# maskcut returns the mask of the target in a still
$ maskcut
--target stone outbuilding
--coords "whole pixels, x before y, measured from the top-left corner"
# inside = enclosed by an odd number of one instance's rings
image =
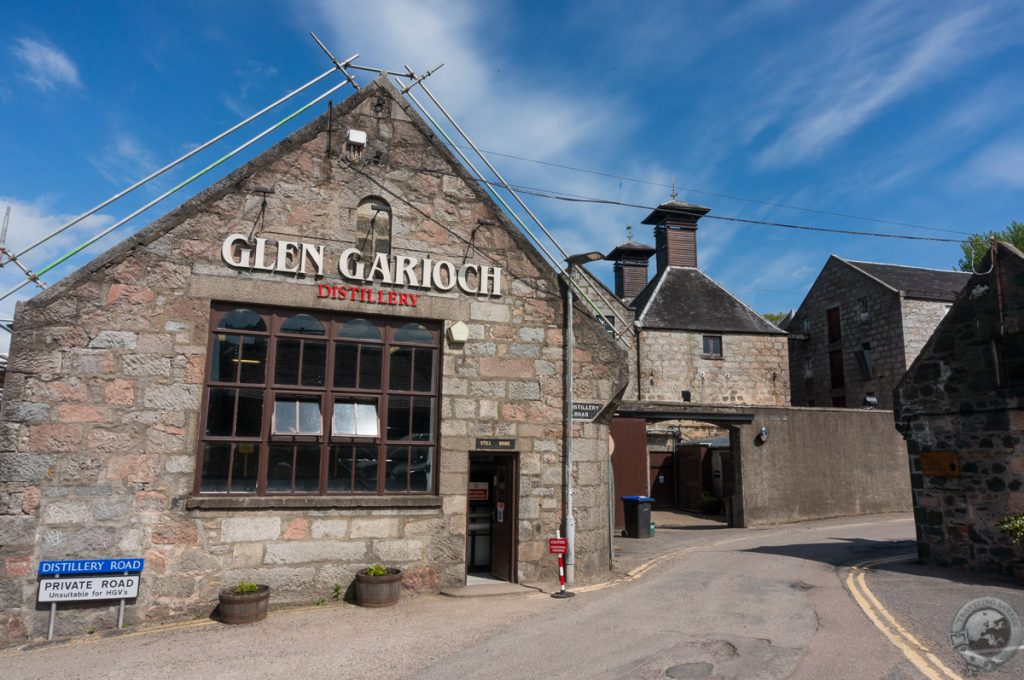
[[[673,199],[657,207],[642,222],[653,226],[655,248],[629,241],[617,247],[607,257],[615,265],[615,295],[623,304],[634,323],[632,381],[626,397],[640,401],[676,401],[718,405],[731,404],[785,405],[789,403],[789,372],[786,333],[774,326],[698,268],[697,249],[698,220],[709,212],[708,208]],[[655,275],[648,281],[648,259],[654,254],[656,263]]]
[[[918,550],[922,562],[1009,575],[1014,550],[996,525],[1008,513],[1024,513],[1024,254],[1009,244],[997,242],[973,274],[895,390],[895,421],[906,440],[914,502]]]
[[[966,282],[969,275],[961,272],[846,260],[832,254],[800,306],[782,325],[790,332],[789,355],[790,380],[793,406],[892,408],[892,390],[919,352]]]
[[[546,542],[563,523],[566,427],[564,287],[558,276],[387,81],[379,79],[249,163],[16,309],[0,428],[0,641],[40,635],[47,613],[36,607],[36,562],[60,558],[145,557],[141,594],[128,605],[128,624],[211,612],[219,588],[242,578],[271,584],[275,602],[310,602],[350,583],[356,570],[376,561],[403,568],[407,587],[433,589],[464,584],[477,571],[520,583],[557,576]],[[595,576],[609,568],[608,425],[604,415],[573,427],[577,576]],[[629,380],[625,354],[592,315],[575,314],[574,398],[613,406]],[[114,616],[108,604],[62,612],[62,625],[85,626]],[[350,143],[349,130],[366,132],[366,144]]]

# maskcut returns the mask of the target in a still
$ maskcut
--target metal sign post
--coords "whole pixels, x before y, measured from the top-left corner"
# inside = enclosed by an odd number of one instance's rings
[[[574,597],[575,593],[566,590],[565,585],[564,555],[567,549],[567,539],[561,537],[561,531],[556,531],[556,538],[549,538],[549,553],[558,555],[560,591],[551,594],[552,597],[562,599]]]
[[[38,565],[39,585],[37,602],[50,604],[50,612],[47,630],[47,640],[52,640],[54,634],[57,604],[64,601],[119,600],[117,623],[117,629],[123,629],[126,601],[138,597],[144,560],[140,558],[117,558],[111,559],[60,560],[42,561]]]

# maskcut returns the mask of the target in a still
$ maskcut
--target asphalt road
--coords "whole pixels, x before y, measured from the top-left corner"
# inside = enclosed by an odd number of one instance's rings
[[[845,565],[912,552],[913,527],[909,519],[888,517],[862,521],[851,520],[809,523],[765,530],[738,530],[683,534],[665,545],[675,553],[632,580],[581,591],[574,599],[556,600],[541,594],[523,597],[453,599],[436,596],[407,597],[394,609],[371,610],[345,605],[277,612],[261,624],[237,627],[209,624],[83,641],[0,654],[1,678],[490,678],[715,678],[900,679],[924,677],[869,619],[844,587]],[[966,596],[1004,586],[960,584],[944,589],[945,574],[915,574],[908,564],[868,573],[868,582],[895,617],[900,617],[958,672],[963,672],[942,633]],[[1009,597],[1021,592],[1008,587],[999,593]],[[1022,677],[1001,672],[985,677]]]

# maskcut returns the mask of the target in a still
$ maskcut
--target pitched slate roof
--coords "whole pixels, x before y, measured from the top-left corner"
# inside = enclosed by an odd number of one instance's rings
[[[848,264],[877,279],[891,288],[904,292],[906,297],[930,300],[953,301],[964,286],[970,277],[970,273],[948,270],[943,270],[877,263],[843,260]]]
[[[638,321],[647,329],[748,333],[781,335],[786,333],[766,320],[698,269],[686,267],[668,267],[651,281],[634,301]]]

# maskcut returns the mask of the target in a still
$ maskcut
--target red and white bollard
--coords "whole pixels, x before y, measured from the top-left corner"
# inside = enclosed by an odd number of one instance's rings
[[[564,555],[567,549],[567,539],[561,538],[560,531],[556,533],[556,538],[549,539],[549,552],[558,555],[559,575],[560,588],[559,592],[552,593],[552,597],[557,598],[570,598],[575,596],[575,593],[566,591],[565,586]]]

